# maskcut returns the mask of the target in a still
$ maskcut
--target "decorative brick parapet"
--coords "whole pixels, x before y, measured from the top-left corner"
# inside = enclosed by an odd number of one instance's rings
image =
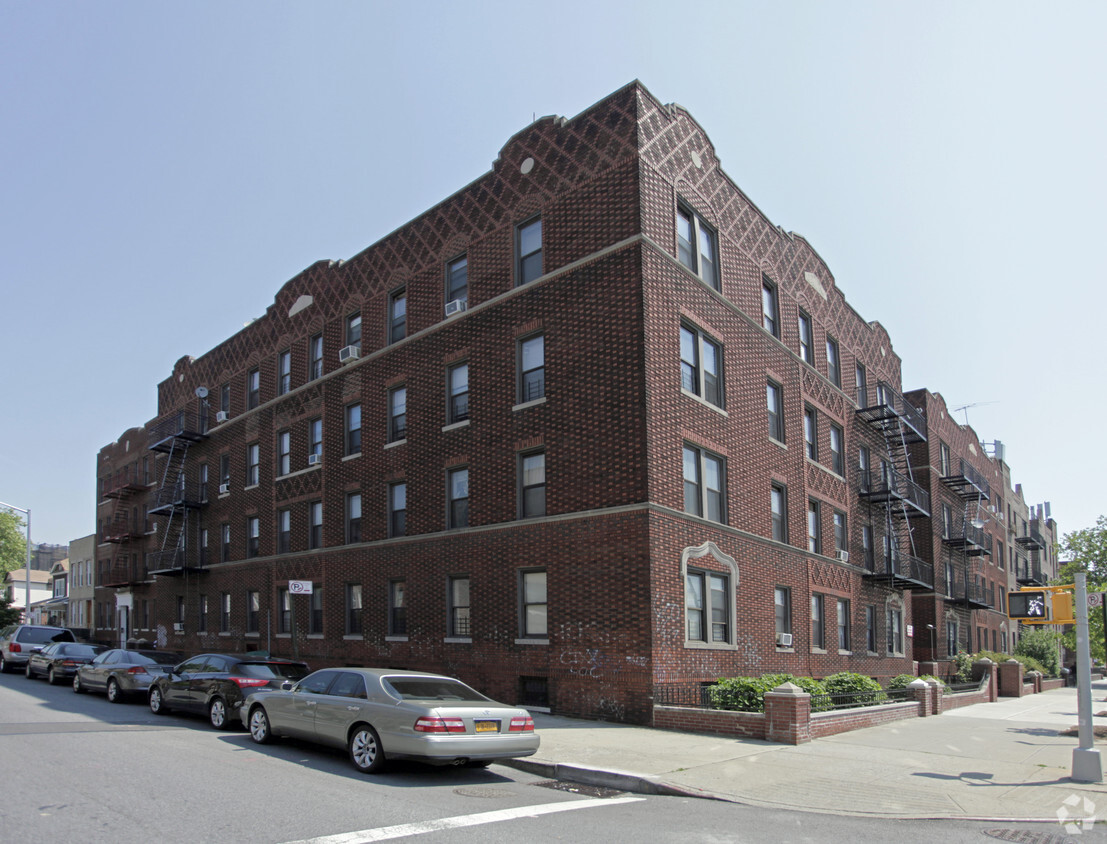
[[[809,742],[811,738],[810,695],[791,682],[787,682],[764,695],[764,706],[766,726],[766,739],[775,742],[796,745]]]
[[[908,692],[911,697],[918,705],[918,716],[925,717],[934,714],[934,698],[930,684],[925,680],[920,678],[911,682],[907,687]]]
[[[1005,697],[1021,697],[1026,693],[1023,676],[1023,665],[1016,660],[1012,659],[998,665],[999,695]]]
[[[653,709],[653,726],[657,728],[741,738],[764,739],[766,735],[766,716],[762,713],[740,712],[662,705],[655,705]]]

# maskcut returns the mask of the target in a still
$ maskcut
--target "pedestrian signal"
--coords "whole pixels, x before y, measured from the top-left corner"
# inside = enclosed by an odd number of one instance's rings
[[[1019,591],[1008,593],[1008,616],[1012,619],[1044,621],[1050,619],[1050,602],[1046,591]]]

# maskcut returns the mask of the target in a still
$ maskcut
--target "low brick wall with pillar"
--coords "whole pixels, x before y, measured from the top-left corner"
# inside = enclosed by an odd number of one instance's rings
[[[918,715],[921,717],[926,717],[934,714],[934,701],[931,687],[929,683],[923,679],[919,678],[908,684],[907,689],[912,698],[918,705]]]
[[[998,665],[998,675],[999,695],[1005,697],[1021,697],[1025,694],[1022,664],[1012,659]]]
[[[810,695],[791,682],[787,682],[764,694],[764,706],[766,730],[765,737],[768,741],[796,745],[811,741],[810,718]]]

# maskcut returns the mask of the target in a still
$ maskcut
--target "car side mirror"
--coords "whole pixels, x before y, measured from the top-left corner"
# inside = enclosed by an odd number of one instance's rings
[[[293,681],[286,680],[281,683],[280,689],[286,691],[291,691],[294,686]]]

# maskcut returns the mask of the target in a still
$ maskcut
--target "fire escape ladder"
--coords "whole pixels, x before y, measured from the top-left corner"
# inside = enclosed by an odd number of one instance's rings
[[[200,502],[187,481],[187,459],[190,445],[207,438],[205,417],[196,417],[182,411],[157,424],[151,431],[149,449],[165,454],[165,463],[159,486],[155,492],[148,514],[159,517],[161,538],[158,551],[152,553],[149,568],[150,572],[163,575],[180,575],[190,567],[187,550],[187,535],[190,522],[190,511],[199,507]]]

